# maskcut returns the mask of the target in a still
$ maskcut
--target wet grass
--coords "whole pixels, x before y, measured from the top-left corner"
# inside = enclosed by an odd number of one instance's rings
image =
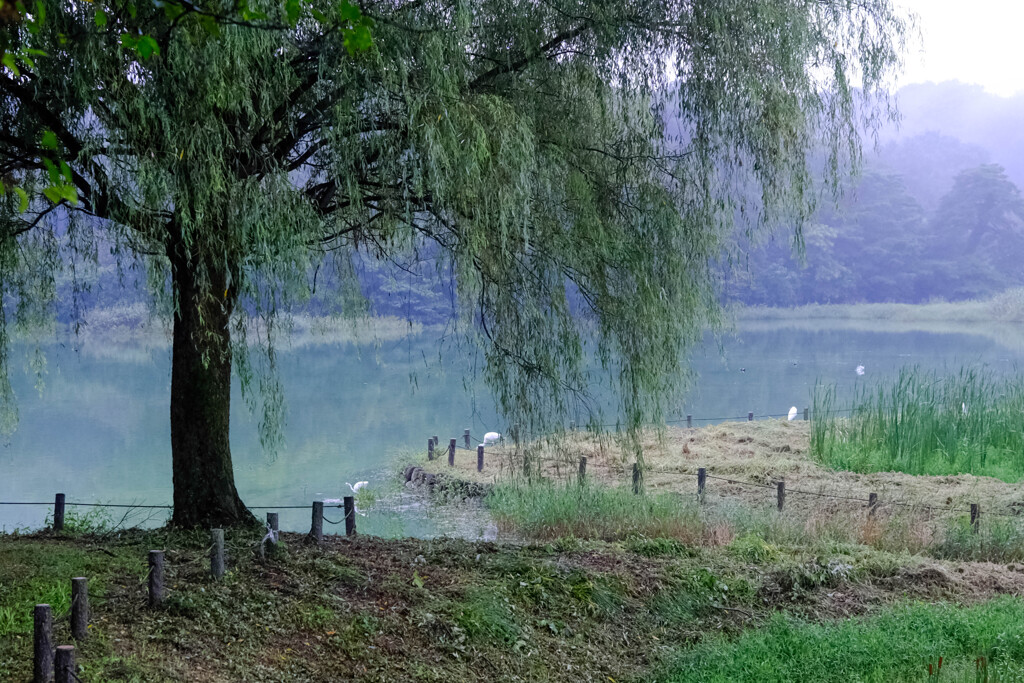
[[[815,391],[811,432],[811,455],[821,463],[831,467],[859,472],[901,471],[911,474],[944,475],[969,474],[990,476],[1009,482],[1019,481],[1024,475],[1024,430],[1021,426],[1021,417],[1024,413],[1024,378],[1019,376],[1001,377],[983,369],[963,368],[954,374],[942,375],[917,367],[903,368],[895,378],[859,387],[848,409],[837,404],[834,386],[818,386]]]
[[[762,627],[732,641],[716,640],[702,644],[682,656],[668,671],[667,680],[691,683],[710,682],[766,682],[811,681],[844,683],[854,681],[885,683],[896,681],[1024,681],[1024,602],[1018,598],[1003,598],[981,605],[963,609],[949,604],[917,604],[890,609],[870,618],[818,624],[776,614]]]

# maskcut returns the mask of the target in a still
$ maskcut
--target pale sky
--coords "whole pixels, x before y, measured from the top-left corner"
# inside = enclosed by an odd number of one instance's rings
[[[1009,96],[1024,90],[1024,3],[1017,0],[893,0],[917,15],[923,41],[908,52],[903,76],[899,80],[900,85],[930,81],[958,80],[962,82],[979,84],[993,94]]]

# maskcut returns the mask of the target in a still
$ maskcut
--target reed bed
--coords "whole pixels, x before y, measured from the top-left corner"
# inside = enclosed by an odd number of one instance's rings
[[[1024,378],[1016,374],[1001,376],[984,369],[965,367],[954,373],[943,375],[915,366],[902,369],[895,378],[857,388],[849,409],[838,405],[835,386],[818,385],[814,391],[811,433],[811,456],[821,463],[835,468],[864,473],[898,471],[916,475],[947,475],[968,474],[990,476],[1009,482],[1018,482],[1024,475]]]

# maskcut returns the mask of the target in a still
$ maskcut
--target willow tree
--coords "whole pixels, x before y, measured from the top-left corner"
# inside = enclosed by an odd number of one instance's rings
[[[784,222],[798,227],[817,193],[806,160],[811,147],[827,149],[832,180],[858,159],[858,130],[870,130],[891,113],[879,87],[898,64],[907,25],[887,0],[701,0],[389,1],[337,6],[326,0],[222,6],[218,1],[138,7],[127,0],[40,0],[47,22],[35,32],[11,22],[3,28],[6,46],[46,53],[0,75],[0,166],[7,184],[27,190],[28,202],[8,191],[0,217],[0,243],[5,313],[27,315],[44,304],[58,270],[87,258],[99,243],[147,263],[154,292],[169,291],[173,305],[171,417],[175,524],[233,524],[248,517],[234,487],[228,438],[232,359],[250,378],[251,317],[269,321],[309,294],[316,265],[328,260],[351,286],[353,254],[383,259],[428,248],[458,293],[460,328],[483,345],[487,379],[504,411],[525,426],[544,427],[587,387],[589,365],[595,358],[616,381],[627,427],[661,417],[680,374],[680,356],[717,312],[711,262],[740,214],[749,230]],[[273,337],[261,335],[262,348],[272,356]]]

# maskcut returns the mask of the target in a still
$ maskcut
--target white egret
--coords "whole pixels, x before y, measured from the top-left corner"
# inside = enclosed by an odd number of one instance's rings
[[[346,483],[352,491],[354,493],[358,493],[359,489],[369,484],[367,481],[360,481],[353,485],[347,482]]]
[[[856,374],[859,376],[863,376],[865,373],[865,367],[862,365],[858,365],[855,370]]]
[[[483,438],[484,445],[496,443],[501,439],[500,433],[494,432],[486,432]]]
[[[792,406],[788,413],[788,421],[792,421],[796,419],[798,412],[797,406]]]

